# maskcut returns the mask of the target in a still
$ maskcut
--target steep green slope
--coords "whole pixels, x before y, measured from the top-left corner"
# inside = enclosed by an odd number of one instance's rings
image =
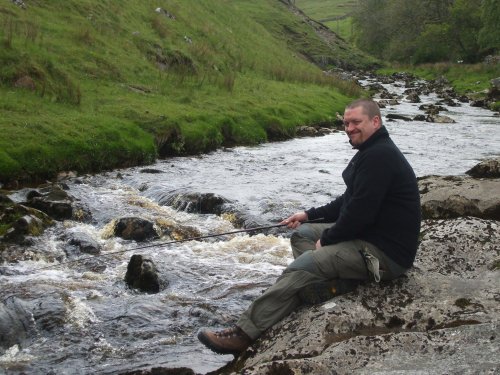
[[[207,152],[223,145],[252,144],[293,136],[296,125],[329,121],[352,97],[361,95],[357,87],[324,74],[318,67],[310,63],[310,56],[336,54],[308,24],[294,15],[283,2],[270,0],[245,1],[173,0],[140,1],[124,0],[42,0],[27,2],[24,8],[10,2],[0,3],[0,182],[50,178],[63,169],[87,172],[152,162],[157,156],[177,155]],[[360,66],[370,63],[357,54],[349,64]]]
[[[302,10],[310,17],[321,22],[347,41],[353,39],[352,12],[356,7],[356,0],[295,0],[295,5]]]

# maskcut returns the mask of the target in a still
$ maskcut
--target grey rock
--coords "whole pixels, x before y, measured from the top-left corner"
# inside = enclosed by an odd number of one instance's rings
[[[180,190],[168,192],[163,196],[159,198],[159,204],[170,206],[180,211],[183,211],[191,213],[210,214],[221,214],[224,210],[225,205],[230,203],[229,200],[219,195],[212,193],[202,193]]]
[[[455,120],[447,116],[441,115],[439,115],[429,114],[426,119],[427,122],[442,123],[455,123]]]
[[[396,99],[383,99],[378,101],[379,107],[382,105],[383,105],[385,109],[385,106],[394,106],[399,104],[398,100]]]
[[[299,137],[312,137],[317,136],[317,129],[311,126],[298,126],[296,130],[296,135]]]
[[[82,232],[70,232],[68,236],[67,242],[70,247],[74,247],[77,249],[77,254],[80,252],[89,254],[96,255],[100,254],[101,250],[101,246],[99,242],[90,235],[90,234]],[[69,248],[65,251],[68,253],[71,253],[71,248]]]
[[[421,101],[421,100],[417,93],[415,92],[411,93],[405,98],[410,102],[413,103],[420,103]]]
[[[133,240],[139,242],[145,241],[159,237],[154,227],[153,223],[147,220],[135,217],[125,217],[117,220],[114,227],[114,234],[117,236],[127,240]]]
[[[26,305],[23,301],[16,297],[7,297],[0,305],[0,348],[6,349],[15,344],[21,344],[27,340],[35,331],[35,327],[33,318]]]
[[[465,176],[450,177],[442,176],[426,176],[418,180],[421,197],[422,213],[424,219],[429,218],[433,219],[442,218],[449,218],[465,216],[472,216],[496,220],[500,220],[500,196],[498,193],[500,190],[500,179],[476,179]]]
[[[233,374],[316,373],[320,374],[379,373],[413,374],[418,373],[494,373],[498,368],[498,353],[500,349],[500,308],[497,301],[500,288],[498,249],[500,242],[500,222],[475,218],[460,218],[451,220],[423,221],[421,242],[414,267],[405,276],[390,282],[364,284],[352,293],[336,297],[320,305],[301,308],[277,324],[252,345],[236,362]]]
[[[58,183],[43,185],[34,190],[31,190],[27,195],[27,200],[26,205],[41,211],[45,213],[55,220],[63,220],[72,219],[78,221],[83,221],[87,222],[91,220],[91,214],[87,209],[76,202],[73,196],[66,192],[67,188],[65,184]]]
[[[465,173],[475,178],[500,178],[500,157],[495,159],[491,159],[485,160],[476,165]]]
[[[408,116],[392,113],[387,114],[387,119],[394,120],[412,121],[412,118]]]
[[[140,173],[151,174],[158,174],[165,173],[162,171],[157,169],[151,168],[144,168],[140,170]]]

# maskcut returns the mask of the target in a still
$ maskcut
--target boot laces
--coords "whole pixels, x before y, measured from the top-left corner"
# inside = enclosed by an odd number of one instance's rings
[[[241,336],[241,330],[239,327],[235,326],[235,327],[228,328],[221,331],[215,332],[216,336],[223,338],[229,338],[235,336]]]

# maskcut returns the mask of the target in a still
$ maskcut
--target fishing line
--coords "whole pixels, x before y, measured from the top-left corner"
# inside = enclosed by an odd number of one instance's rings
[[[33,273],[47,269],[54,268],[69,264],[81,262],[92,259],[111,256],[118,254],[134,251],[156,247],[165,247],[163,246],[179,243],[193,241],[210,238],[241,233],[245,233],[270,229],[287,226],[289,224],[274,224],[276,225],[264,226],[238,230],[216,234],[205,235],[183,239],[163,242],[136,247],[129,249],[120,250],[98,255],[75,259],[39,268],[29,271],[29,273]],[[318,219],[303,221],[302,224],[316,222],[323,220],[325,218],[318,218]]]

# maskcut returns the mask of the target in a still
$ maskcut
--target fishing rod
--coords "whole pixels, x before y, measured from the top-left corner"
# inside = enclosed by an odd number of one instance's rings
[[[69,264],[81,262],[101,257],[106,257],[118,254],[134,251],[155,247],[161,247],[173,244],[217,237],[241,233],[247,233],[252,232],[287,226],[290,223],[286,223],[282,224],[276,224],[267,226],[263,226],[232,231],[215,234],[204,235],[177,240],[175,240],[140,246],[129,249],[120,250],[98,255],[75,259],[35,269],[29,272],[32,273]],[[318,218],[318,219],[303,221],[301,224],[317,222],[325,219],[323,218]]]

